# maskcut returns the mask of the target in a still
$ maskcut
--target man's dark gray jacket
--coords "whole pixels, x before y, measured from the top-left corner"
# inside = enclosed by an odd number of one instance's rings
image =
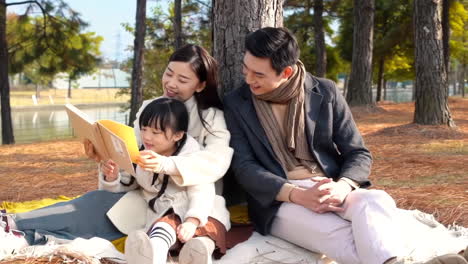
[[[234,151],[231,167],[236,180],[246,192],[247,198],[249,215],[254,224],[256,230],[262,234],[269,234],[274,217],[282,203],[274,199],[287,179],[286,174],[277,160],[263,128],[260,123],[253,105],[251,92],[248,85],[244,84],[243,86],[229,93],[224,99],[224,110],[227,127],[231,134],[230,144]],[[355,180],[362,187],[371,186],[368,178],[372,162],[372,158],[356,126],[346,102],[334,82],[307,74],[305,84],[305,122],[307,138],[313,155],[327,177],[337,180],[343,176]]]

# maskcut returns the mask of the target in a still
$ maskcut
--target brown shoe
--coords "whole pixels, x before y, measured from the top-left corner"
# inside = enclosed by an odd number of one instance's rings
[[[457,254],[448,254],[440,256],[439,256],[432,259],[427,262],[423,263],[426,264],[468,264],[467,260],[462,256]]]

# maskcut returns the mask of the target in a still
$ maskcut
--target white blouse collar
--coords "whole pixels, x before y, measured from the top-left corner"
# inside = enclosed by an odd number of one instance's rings
[[[191,112],[196,105],[196,101],[195,96],[190,97],[188,100],[187,99],[184,103],[189,113]]]

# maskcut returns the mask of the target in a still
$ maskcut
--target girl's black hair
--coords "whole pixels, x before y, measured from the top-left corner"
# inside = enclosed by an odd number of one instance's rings
[[[197,112],[204,128],[207,129],[207,123],[204,119],[201,111],[211,107],[215,107],[221,110],[223,109],[222,103],[218,94],[218,84],[217,69],[218,71],[216,60],[203,48],[197,45],[187,44],[175,51],[169,58],[169,62],[175,61],[176,62],[184,62],[189,63],[192,69],[196,74],[200,82],[205,82],[206,84],[205,88],[200,93],[196,92],[194,95],[197,103]]]
[[[187,109],[184,103],[178,100],[170,98],[166,98],[162,97],[154,100],[145,107],[142,113],[139,118],[139,124],[140,128],[147,126],[156,128],[166,132],[166,129],[169,128],[174,132],[187,132],[189,119]]]

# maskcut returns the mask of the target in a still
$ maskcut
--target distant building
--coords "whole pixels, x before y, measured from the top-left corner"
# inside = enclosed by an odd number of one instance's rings
[[[72,82],[72,88],[86,89],[93,88],[126,88],[130,87],[130,74],[119,69],[99,69],[93,73],[89,75],[85,75],[81,77],[77,80]],[[59,73],[55,79],[52,83],[52,86],[57,89],[68,89],[68,74],[64,73]]]

